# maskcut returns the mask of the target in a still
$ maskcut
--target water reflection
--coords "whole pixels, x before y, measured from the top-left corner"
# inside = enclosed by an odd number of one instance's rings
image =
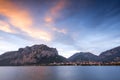
[[[100,66],[42,66],[40,67],[34,66],[32,67],[0,67],[0,80],[120,80],[120,75],[119,77],[120,71],[120,67],[115,66],[111,67],[105,66],[104,67]]]

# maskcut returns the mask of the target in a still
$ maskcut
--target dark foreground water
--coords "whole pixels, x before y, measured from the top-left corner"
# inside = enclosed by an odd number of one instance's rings
[[[0,80],[120,80],[120,67],[118,66],[37,66],[39,67],[35,66],[30,66],[32,67],[0,67]]]

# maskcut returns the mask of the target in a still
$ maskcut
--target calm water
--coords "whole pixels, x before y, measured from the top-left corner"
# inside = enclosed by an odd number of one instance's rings
[[[36,67],[38,66],[34,66],[32,67],[0,67],[0,80],[120,80],[120,67],[118,66],[44,66]]]

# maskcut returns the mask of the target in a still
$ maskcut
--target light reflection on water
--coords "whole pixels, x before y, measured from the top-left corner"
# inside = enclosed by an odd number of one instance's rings
[[[0,80],[120,80],[120,67],[118,66],[33,66],[27,67],[28,66],[24,67],[0,67]]]

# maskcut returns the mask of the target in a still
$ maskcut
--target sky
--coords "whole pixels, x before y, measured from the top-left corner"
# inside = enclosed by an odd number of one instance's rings
[[[31,46],[37,44],[45,44],[51,47],[57,48],[59,54],[63,56],[68,57],[72,55],[77,52],[90,52],[96,55],[98,55],[102,52],[115,47],[120,46],[120,0],[0,0],[0,54],[2,54],[5,52],[18,50],[18,48],[23,48],[26,46]]]

